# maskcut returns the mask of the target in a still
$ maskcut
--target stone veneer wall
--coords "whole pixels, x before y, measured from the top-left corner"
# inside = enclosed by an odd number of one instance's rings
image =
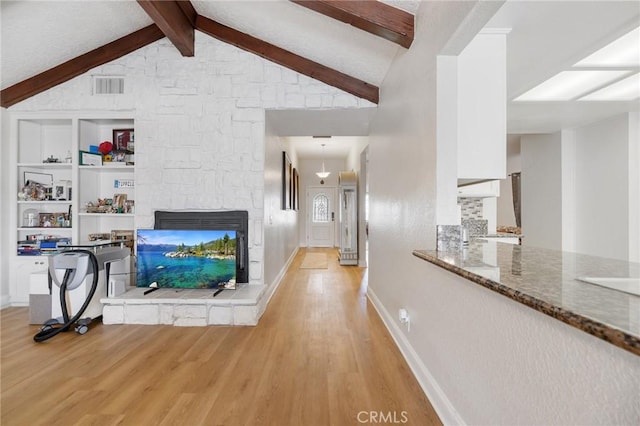
[[[264,265],[263,230],[265,155],[265,109],[353,108],[374,106],[370,103],[200,33],[196,32],[195,57],[183,58],[167,39],[161,40],[15,105],[11,111],[132,110],[136,129],[136,228],[153,227],[154,210],[232,209],[249,210],[249,226],[250,284],[262,284]],[[92,95],[92,75],[125,76],[125,95]]]

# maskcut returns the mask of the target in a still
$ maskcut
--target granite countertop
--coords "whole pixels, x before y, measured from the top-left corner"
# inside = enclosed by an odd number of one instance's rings
[[[640,296],[579,281],[577,277],[601,277],[638,278],[640,274],[640,264],[573,253],[489,241],[473,240],[468,247],[456,250],[436,251],[417,250],[412,253],[418,257],[519,302],[640,356]]]

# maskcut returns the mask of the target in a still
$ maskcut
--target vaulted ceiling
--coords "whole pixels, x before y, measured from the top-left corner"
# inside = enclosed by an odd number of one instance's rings
[[[148,1],[120,0],[52,1],[0,0],[1,29],[0,73],[2,106],[14,103],[18,98],[4,97],[11,86],[22,84],[17,93],[27,97],[43,89],[42,83],[55,84],[97,65],[96,61],[105,61],[163,37],[176,38],[176,55],[184,54],[180,36],[169,32],[191,27],[265,56],[272,55],[276,63],[284,56],[286,66],[300,66],[320,73],[313,76],[364,98],[374,99],[394,58],[406,51],[410,36],[384,28],[394,22],[393,16],[398,10],[415,14],[421,4],[419,0],[384,0],[385,4],[394,8],[379,8],[384,17],[380,23],[378,13],[369,13],[369,19],[361,19],[356,11],[336,9],[335,5],[382,4],[374,1],[190,0],[196,19],[185,2],[163,1],[159,10],[148,12]],[[640,24],[640,1],[527,1],[511,0],[506,2],[489,22],[487,28],[512,28],[507,38],[507,70],[508,132],[513,133],[544,133],[590,122],[622,112],[640,109],[638,100],[622,102],[513,102],[514,98]],[[177,7],[186,11],[181,23],[168,23],[170,29],[162,28],[174,13],[163,19],[162,10]],[[31,78],[71,60],[71,67],[50,71],[49,79]],[[116,42],[117,48],[108,47],[111,42],[122,38],[127,42]],[[295,129],[284,129],[282,135],[291,135]],[[325,121],[333,124],[340,121],[333,118]],[[342,135],[360,134],[351,130]]]
[[[197,30],[372,102],[378,103],[378,87],[398,50],[409,47],[413,39],[413,14],[396,6],[415,10],[415,2],[405,1],[384,3],[376,1],[342,1],[318,0],[267,2],[261,1],[212,1],[164,0],[60,2],[2,0],[2,106],[7,107],[166,36],[183,56],[196,56],[193,33]]]

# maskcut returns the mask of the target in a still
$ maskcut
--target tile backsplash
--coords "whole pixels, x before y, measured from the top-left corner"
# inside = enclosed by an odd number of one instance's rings
[[[462,220],[470,220],[468,219],[483,220],[483,198],[464,198],[459,198],[457,203],[461,205],[461,216]]]

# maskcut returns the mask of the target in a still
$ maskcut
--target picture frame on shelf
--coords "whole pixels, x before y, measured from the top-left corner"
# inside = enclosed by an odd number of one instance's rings
[[[62,180],[60,181],[56,181],[53,186],[52,193],[52,200],[71,200],[70,186],[70,181],[66,180]]]
[[[112,162],[115,162],[122,163],[126,162],[127,152],[123,150],[115,150],[117,151],[113,151]]]
[[[103,162],[102,155],[99,153],[95,153],[87,151],[79,150],[79,164],[81,165],[98,166],[102,166]]]
[[[23,174],[24,183],[25,185],[29,182],[36,183],[40,184],[46,187],[51,187],[53,184],[53,174],[49,174],[36,172],[25,171]]]
[[[44,213],[39,213],[39,227],[44,228],[61,228],[68,227],[66,225],[68,218],[68,212],[46,212]]]
[[[135,148],[134,147],[134,131],[133,127],[128,129],[113,129],[113,143],[115,151],[134,152]]]

